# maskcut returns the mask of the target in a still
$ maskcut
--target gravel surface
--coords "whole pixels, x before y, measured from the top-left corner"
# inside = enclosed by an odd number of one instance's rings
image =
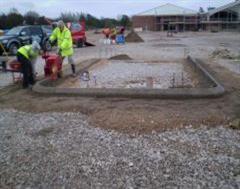
[[[0,89],[13,83],[12,78],[12,77],[11,73],[7,73],[3,72],[0,71]]]
[[[79,113],[40,113],[36,114],[20,112],[13,110],[0,110],[0,188],[102,188],[197,188],[235,189],[240,188],[240,132],[219,126],[215,128],[208,128],[203,126],[195,130],[190,126],[181,130],[176,130],[160,133],[152,133],[151,135],[131,136],[103,130],[89,126],[87,121],[87,117]]]
[[[70,79],[63,83],[60,87],[88,88],[144,88],[149,87],[149,79],[152,80],[152,88],[165,89],[173,87],[173,77],[174,79],[174,86],[184,87],[185,86],[189,86],[193,87],[194,85],[190,78],[189,73],[186,72],[182,63],[141,63],[137,62],[127,63],[123,61],[109,61],[104,63],[99,63],[100,67],[96,65],[93,69],[89,69],[90,81],[86,81],[80,78],[76,80]]]
[[[218,60],[217,63],[218,63],[222,66],[233,72],[233,73],[240,74],[240,60],[236,61],[232,60],[220,59],[222,60]]]
[[[0,109],[0,188],[6,189],[11,188],[23,189],[38,188],[122,188],[197,188],[236,189],[240,188],[240,131],[234,130],[221,126],[212,128],[204,126],[196,129],[190,126],[184,129],[138,136],[122,134],[113,131],[109,131],[94,127],[88,123],[89,117],[79,113],[25,113],[10,109]],[[108,58],[120,54],[126,54],[136,60],[177,62],[189,54],[196,58],[208,59],[212,52],[223,43],[233,54],[238,54],[240,36],[236,33],[189,33],[177,34],[172,38],[167,38],[166,33],[150,32],[138,34],[147,42],[139,44],[113,45],[106,46],[96,43],[103,35],[88,35],[88,39],[95,38],[96,47],[75,49],[74,60],[78,62],[92,58]],[[164,121],[171,120],[178,116],[195,121],[206,114],[225,117],[226,112],[239,114],[238,97],[228,95],[226,103],[222,103],[222,99],[207,101],[181,101],[172,103],[156,104],[149,106],[149,112],[163,121],[155,123],[162,125]],[[108,119],[109,116],[120,115],[119,119],[115,118],[119,125],[129,127],[137,127],[139,123],[134,120],[143,115],[148,116],[148,109],[141,111],[141,105],[132,107],[126,102],[116,104],[121,107],[115,112],[112,105],[99,102],[103,110],[95,108],[100,113],[94,116],[98,121],[95,126],[106,125],[105,129],[117,123],[112,119]],[[28,111],[42,103],[49,110],[47,106],[43,101],[49,102],[49,106],[59,106],[61,99],[45,99],[45,97],[36,97],[28,95],[30,102],[34,99],[39,102],[34,104],[24,103],[19,105],[28,107]],[[0,88],[12,82],[9,74],[0,74]],[[44,62],[40,57],[37,62],[37,73],[42,74]],[[233,81],[234,85],[228,83],[227,87],[232,90],[237,83],[230,76],[226,81]],[[66,108],[69,104],[69,99],[62,102],[62,109]],[[85,103],[81,104],[81,108],[90,104],[88,99]],[[143,125],[149,128],[153,119],[149,117],[149,124]],[[16,99],[8,103],[15,107],[13,103],[19,104]],[[220,63],[230,70],[237,69],[225,65]],[[153,109],[154,105],[163,109]],[[179,103],[187,103],[181,107]],[[172,48],[177,45],[182,47]],[[133,122],[129,117],[133,117]]]

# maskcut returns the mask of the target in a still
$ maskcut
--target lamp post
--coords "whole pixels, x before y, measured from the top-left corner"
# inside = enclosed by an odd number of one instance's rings
[[[186,21],[185,12],[185,11],[184,9],[183,14],[183,27],[184,27],[183,29],[184,33],[186,28],[185,27],[186,22],[185,24]]]

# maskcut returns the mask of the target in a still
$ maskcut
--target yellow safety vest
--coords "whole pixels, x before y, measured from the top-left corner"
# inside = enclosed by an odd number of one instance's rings
[[[58,40],[57,41],[58,46],[61,50],[61,55],[64,57],[73,55],[73,45],[71,33],[68,28],[64,27],[64,31],[63,29],[62,33],[58,27],[56,28],[55,28],[51,36],[50,37],[50,41]]]
[[[112,35],[117,35],[117,31],[114,27],[114,29],[112,29],[111,33],[112,31]]]
[[[18,50],[18,52],[28,59],[29,60],[34,59],[38,56],[38,52],[37,54],[34,50],[33,52],[32,45],[27,45],[20,47]]]

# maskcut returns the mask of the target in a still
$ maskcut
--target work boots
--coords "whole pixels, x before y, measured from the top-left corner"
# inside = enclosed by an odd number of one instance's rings
[[[76,72],[75,65],[73,64],[71,64],[72,72],[72,76],[75,77],[76,77]]]

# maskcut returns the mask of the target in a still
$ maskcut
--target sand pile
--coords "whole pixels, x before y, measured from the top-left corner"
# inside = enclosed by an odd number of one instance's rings
[[[136,43],[140,42],[144,42],[144,40],[134,31],[132,31],[126,36],[125,41],[128,42],[132,42]]]
[[[110,58],[108,59],[110,60],[131,60],[133,59],[129,57],[129,56],[125,54],[122,54],[114,56]]]
[[[233,56],[228,49],[216,49],[211,55],[212,58],[218,58],[229,59],[233,59]]]

